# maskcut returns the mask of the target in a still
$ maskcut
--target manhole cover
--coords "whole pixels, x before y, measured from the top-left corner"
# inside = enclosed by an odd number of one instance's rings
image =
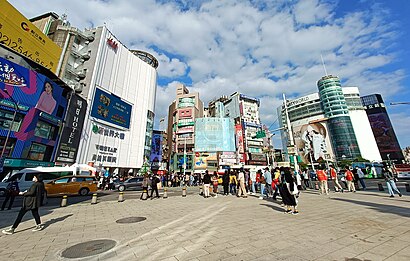
[[[105,240],[96,240],[80,243],[70,247],[66,249],[62,252],[61,256],[65,258],[79,258],[91,256],[100,254],[101,253],[105,252],[113,248],[116,244],[116,242],[112,240],[108,240],[104,239]]]
[[[123,218],[116,221],[116,223],[124,224],[131,223],[135,223],[140,222],[146,220],[146,217],[126,217],[128,218]]]

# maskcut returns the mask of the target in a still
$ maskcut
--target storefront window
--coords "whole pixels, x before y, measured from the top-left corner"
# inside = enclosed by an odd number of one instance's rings
[[[35,131],[35,136],[47,139],[54,139],[55,134],[56,130],[55,126],[52,125],[48,123],[42,121],[38,121],[37,124]]]
[[[16,139],[10,137],[7,142],[7,145],[3,156],[6,157],[11,157],[13,151],[16,143]],[[0,137],[0,152],[1,150],[2,152],[5,141],[5,137]]]
[[[28,154],[28,159],[32,160],[45,161],[50,161],[51,157],[52,147],[45,145],[33,142],[30,148],[30,150]]]
[[[11,111],[0,109],[0,128],[2,129],[9,130],[10,126],[11,127],[11,131],[15,131],[15,132],[20,130],[20,127],[23,119],[23,115],[18,113],[16,115],[13,122],[13,117],[14,113],[15,112]]]

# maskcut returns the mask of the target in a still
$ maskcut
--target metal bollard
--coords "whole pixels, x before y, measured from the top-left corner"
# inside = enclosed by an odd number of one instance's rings
[[[143,200],[147,200],[148,196],[148,191],[145,189],[144,189],[140,199]]]
[[[167,188],[164,188],[163,198],[165,199],[168,198],[167,192]]]
[[[91,204],[97,204],[97,195],[95,192],[92,196]]]
[[[410,185],[407,183],[405,184],[406,192],[410,192]]]
[[[186,197],[186,187],[183,187],[182,192],[182,197]]]
[[[382,183],[378,183],[378,190],[380,191],[384,191],[384,189]]]
[[[61,206],[62,207],[66,207],[67,203],[67,197],[65,194],[62,199],[60,207]]]
[[[199,193],[199,195],[203,195],[203,190],[202,186],[200,186]]]
[[[118,202],[123,202],[124,200],[124,193],[123,192],[119,192]]]

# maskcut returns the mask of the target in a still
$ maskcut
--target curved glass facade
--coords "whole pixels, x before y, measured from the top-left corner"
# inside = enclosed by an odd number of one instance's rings
[[[320,99],[322,103],[326,118],[328,118],[329,130],[334,151],[337,160],[349,159],[353,159],[361,156],[359,148],[351,121],[347,105],[341,86],[339,78],[336,76],[328,75],[323,77],[318,81],[317,86],[318,86]]]

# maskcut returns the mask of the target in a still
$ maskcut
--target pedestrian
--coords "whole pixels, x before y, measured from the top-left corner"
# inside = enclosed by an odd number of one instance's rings
[[[15,178],[14,180],[10,181],[7,186],[5,192],[5,198],[2,205],[1,209],[2,211],[4,210],[7,203],[10,199],[9,205],[7,209],[10,210],[11,210],[15,197],[19,194],[20,190],[19,189],[18,182]]]
[[[364,181],[364,178],[365,176],[362,170],[360,169],[362,168],[356,167],[357,172],[357,176],[359,181],[361,185],[363,190],[366,190],[366,185]]]
[[[238,175],[238,179],[239,187],[237,197],[241,197],[247,198],[247,196],[245,186],[245,176],[243,168],[242,167],[239,171]]]
[[[143,177],[142,185],[143,193],[141,195],[140,199],[143,199],[143,194],[146,193],[147,193],[147,198],[149,197],[148,193],[149,179],[148,174],[144,174],[144,179]]]
[[[153,193],[155,190],[156,196],[157,198],[161,197],[159,196],[158,187],[158,183],[160,182],[159,178],[155,175],[152,176],[151,185],[151,194],[150,196],[152,201],[153,197]]]
[[[267,197],[272,196],[272,173],[270,172],[268,167],[266,167],[263,175],[265,179],[266,184],[265,185],[265,191],[267,195]]]
[[[213,189],[214,197],[217,197],[218,191],[218,186],[219,180],[218,182],[219,177],[216,171],[215,170],[212,178]]]
[[[20,192],[19,195],[23,195],[23,205],[19,212],[17,217],[13,225],[8,229],[2,231],[3,234],[9,235],[13,234],[20,223],[25,214],[30,210],[31,211],[36,223],[36,227],[31,231],[40,231],[45,227],[41,223],[40,217],[38,211],[39,207],[42,205],[42,201],[44,197],[45,189],[43,181],[43,177],[42,174],[38,174],[36,173],[33,178],[33,182],[34,182],[31,186],[28,191]]]
[[[400,191],[397,187],[395,183],[395,179],[393,174],[390,168],[384,168],[383,170],[383,174],[385,178],[386,183],[390,197],[394,197],[394,192],[395,192],[400,196],[398,197],[402,197],[402,195]]]
[[[309,177],[308,172],[305,168],[302,173],[304,185],[304,189],[306,190],[309,186]]]
[[[211,178],[208,172],[208,170],[206,170],[203,178],[203,184],[204,196],[205,198],[209,198],[210,192],[209,192],[211,180]]]
[[[319,168],[318,168],[317,172],[316,172],[320,187],[319,194],[324,194],[328,195],[329,194],[328,191],[327,176],[325,172],[323,167]]]
[[[266,176],[262,175],[260,177],[260,194],[259,199],[263,199],[265,196],[265,190],[266,182],[265,177]]]
[[[229,181],[230,179],[228,170],[225,170],[225,172],[222,178],[223,183],[224,195],[229,195]]]
[[[282,196],[283,204],[285,205],[286,209],[285,213],[296,215],[300,214],[297,208],[297,201],[296,196],[298,193],[297,185],[296,184],[295,179],[289,167],[285,168],[284,169],[284,177],[282,180]]]
[[[272,189],[274,189],[273,198],[273,200],[277,200],[277,196],[279,191],[280,178],[281,174],[280,170],[277,166],[275,169],[274,176],[272,182]]]
[[[237,184],[237,180],[235,171],[233,171],[232,173],[231,171],[230,178],[230,193],[233,195],[235,195],[237,191],[236,188]]]
[[[343,189],[341,185],[339,184],[336,170],[331,166],[330,166],[329,170],[331,179],[333,180],[334,186],[336,192],[340,192],[339,191],[343,193]]]
[[[346,166],[345,176],[347,184],[347,190],[350,192],[356,192],[356,190],[354,184],[354,174],[350,170],[348,166]]]
[[[256,182],[256,174],[257,174],[255,169],[251,169],[250,172],[250,177],[249,179],[251,183],[251,195],[255,195],[256,193],[256,188],[255,190]]]

